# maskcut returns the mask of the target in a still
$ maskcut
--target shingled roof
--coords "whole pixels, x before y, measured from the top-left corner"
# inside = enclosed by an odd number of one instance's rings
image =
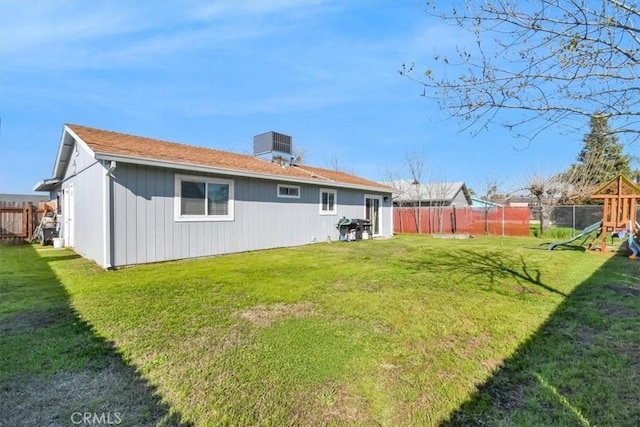
[[[95,157],[106,159],[113,158],[123,161],[144,160],[154,162],[162,162],[165,166],[179,168],[194,166],[213,169],[231,174],[244,173],[255,174],[266,178],[308,182],[331,185],[363,187],[387,191],[392,190],[385,185],[342,172],[303,165],[283,166],[248,155],[177,143],[92,128],[74,124],[68,124],[64,127],[79,138],[95,153]]]

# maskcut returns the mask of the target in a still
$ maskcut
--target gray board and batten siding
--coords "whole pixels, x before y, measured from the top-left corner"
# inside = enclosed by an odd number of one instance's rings
[[[239,171],[169,163],[154,164],[143,157],[131,156],[130,161],[120,156],[93,152],[89,146],[65,127],[51,179],[39,182],[34,189],[50,191],[51,198],[58,201],[59,220],[65,245],[106,268],[280,247],[294,246],[337,239],[339,234],[336,225],[341,217],[364,218],[373,211],[364,206],[379,206],[379,226],[375,233],[380,236],[393,236],[392,193],[384,188],[321,179],[305,182],[299,175],[291,177]],[[232,184],[227,188],[233,193],[229,206],[234,215],[199,216],[197,212],[185,216],[179,209],[183,202],[188,204],[190,196],[180,199],[181,180],[191,182],[199,179],[213,183],[217,181]],[[335,194],[335,211],[330,213],[321,210],[323,189]]]
[[[103,183],[105,179],[106,169],[103,162],[95,159],[79,144],[73,142],[73,149],[61,183],[51,193],[51,199],[56,200],[61,204],[58,217],[61,227],[61,234],[65,239],[65,245],[72,246],[77,253],[102,265],[104,260],[104,202]],[[72,220],[72,227],[68,226]]]
[[[389,193],[332,187],[327,182],[317,185],[216,174],[192,173],[184,170],[120,163],[113,174],[111,197],[112,201],[112,266],[119,266],[189,258],[279,247],[296,246],[338,238],[337,222],[342,216],[361,218],[365,216],[364,200],[365,194],[379,196],[382,200]],[[232,179],[234,183],[234,219],[230,221],[175,221],[175,174],[215,178]],[[335,189],[337,193],[336,214],[320,214],[320,188]],[[381,204],[381,235],[390,236],[392,232],[392,210],[390,198]],[[300,198],[284,198],[277,195],[278,184],[295,185],[300,187]]]

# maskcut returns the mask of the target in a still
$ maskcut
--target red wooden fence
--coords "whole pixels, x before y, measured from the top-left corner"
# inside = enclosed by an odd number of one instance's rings
[[[394,233],[417,233],[419,225],[423,234],[450,234],[454,233],[480,235],[484,234],[510,236],[528,236],[530,232],[530,209],[519,207],[515,208],[503,207],[485,209],[466,207],[462,208],[444,207],[417,208],[408,207],[404,208],[394,208]]]

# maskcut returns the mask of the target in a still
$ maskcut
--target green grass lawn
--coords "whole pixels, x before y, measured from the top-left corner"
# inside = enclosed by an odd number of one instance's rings
[[[640,264],[624,257],[570,250],[550,251],[535,249],[541,239],[481,238],[466,240],[443,240],[420,236],[399,236],[390,240],[323,244],[129,268],[108,273],[67,250],[40,249],[36,246],[0,246],[0,425],[67,425],[74,412],[117,413],[122,425],[474,425],[640,425]]]

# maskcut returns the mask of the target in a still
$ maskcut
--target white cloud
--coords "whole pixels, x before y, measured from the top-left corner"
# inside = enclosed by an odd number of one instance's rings
[[[321,13],[324,1],[274,1],[210,2],[86,2],[11,2],[2,3],[2,25],[0,53],[5,67],[49,69],[53,70],[135,68],[142,66],[156,66],[159,59],[178,53],[193,52],[199,50],[210,52],[216,49],[228,49],[234,42],[259,39],[276,33],[289,31]]]
[[[303,1],[289,0],[274,0],[270,1],[258,0],[245,0],[237,2],[224,1],[201,3],[196,6],[190,13],[191,17],[201,20],[208,20],[214,18],[227,18],[235,16],[260,16],[286,13],[294,10],[308,11],[313,7],[323,4],[328,4],[327,0],[307,0]]]
[[[11,55],[22,52],[48,48],[54,45],[70,44],[77,45],[80,41],[92,40],[129,32],[135,28],[134,23],[138,22],[135,16],[125,8],[117,9],[100,7],[100,3],[41,2],[29,1],[20,2],[8,1],[0,3],[2,30],[0,34],[2,45],[1,50],[3,55]],[[91,4],[91,8],[85,7]]]
[[[102,74],[83,74],[83,80],[62,73],[55,85],[62,98],[72,92],[77,100],[121,110],[145,109],[189,116],[238,116],[316,110],[356,100],[387,101],[406,95],[393,89],[405,84],[396,72],[403,61],[426,44],[431,46],[433,37],[444,39],[441,34],[408,28],[390,37],[379,37],[374,31],[367,35],[351,36],[348,32],[323,27],[319,14],[332,12],[339,6],[329,2],[267,1],[246,2],[179,3],[183,8],[158,7],[156,3],[134,3],[140,7],[129,7],[130,3],[117,2],[111,3],[91,2],[92,8],[78,7],[78,3],[62,3],[65,7],[49,7],[34,12],[32,21],[14,10],[15,22],[9,38],[20,39],[24,49],[13,52],[0,51],[4,64],[17,63],[21,66],[39,70],[124,71],[117,79],[108,74],[108,82],[101,82]],[[16,28],[26,22],[42,27],[36,35],[24,36]],[[234,67],[250,68],[252,72],[236,71]],[[76,33],[68,28],[92,28]],[[195,88],[191,85],[197,82],[201,87]],[[51,44],[43,50],[44,43]]]

